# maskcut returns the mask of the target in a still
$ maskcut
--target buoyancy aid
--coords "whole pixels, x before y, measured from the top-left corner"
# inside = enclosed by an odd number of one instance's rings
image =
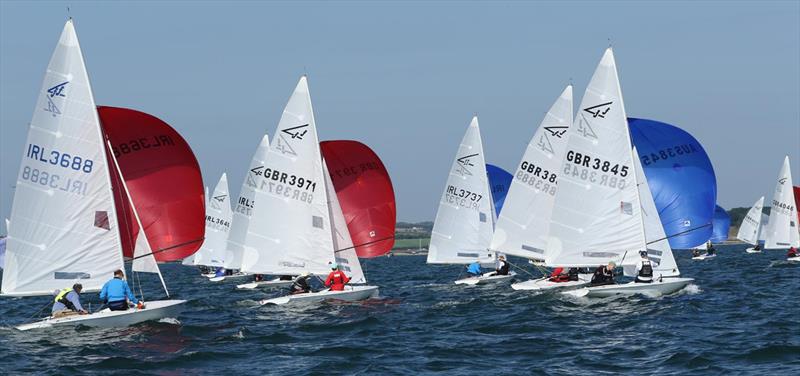
[[[67,295],[74,290],[71,288],[63,288],[59,293],[54,299],[54,303],[60,303],[67,307],[69,309],[73,311],[77,310],[76,309],[75,305],[70,301],[67,299]]]
[[[641,269],[640,269],[637,277],[639,280],[646,281],[651,281],[653,276],[653,270],[651,262],[648,260],[643,260]]]

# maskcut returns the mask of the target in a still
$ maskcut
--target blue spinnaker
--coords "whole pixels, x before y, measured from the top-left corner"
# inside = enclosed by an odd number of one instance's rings
[[[725,209],[717,205],[716,205],[714,214],[712,222],[713,232],[710,241],[713,243],[720,243],[726,241],[728,237],[731,221],[730,217]]]
[[[506,196],[511,184],[513,178],[512,174],[497,166],[491,164],[487,164],[486,167],[491,191],[494,202],[496,215],[499,215],[503,205]]]
[[[717,190],[715,174],[709,157],[699,142],[687,132],[675,126],[652,120],[629,118],[629,127],[633,143],[637,149],[663,226],[672,248],[687,249],[703,244],[712,237],[712,219],[715,211]]]

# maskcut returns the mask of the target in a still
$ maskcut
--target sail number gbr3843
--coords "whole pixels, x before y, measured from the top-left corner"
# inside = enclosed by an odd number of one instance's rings
[[[564,165],[563,175],[590,182],[599,185],[622,189],[626,186],[626,178],[629,173],[629,167],[591,156],[570,150],[566,154],[566,161]]]

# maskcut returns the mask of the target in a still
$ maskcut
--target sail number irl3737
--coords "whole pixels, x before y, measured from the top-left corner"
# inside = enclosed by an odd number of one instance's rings
[[[448,185],[445,197],[446,202],[462,207],[478,210],[478,204],[482,198],[482,195],[471,191],[458,188],[452,185]]]
[[[62,168],[68,170],[68,174],[74,171],[89,174],[92,172],[94,163],[92,159],[88,159],[74,154],[64,153],[57,150],[48,150],[41,146],[29,143],[26,154],[26,158],[45,164],[46,170],[24,165],[20,175],[21,179],[36,184],[54,189],[59,189],[66,192],[81,194],[86,196],[87,188],[87,183],[81,180],[72,178],[63,179],[61,175],[55,173],[48,165]]]

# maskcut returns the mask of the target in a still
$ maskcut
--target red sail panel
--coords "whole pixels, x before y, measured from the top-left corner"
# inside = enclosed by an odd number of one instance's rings
[[[800,223],[800,186],[793,186],[793,190],[795,202],[795,209],[797,210],[798,218],[798,223]]]
[[[368,147],[360,142],[347,140],[321,141],[320,146],[324,157],[354,245],[358,256],[366,258],[377,257],[387,253],[393,248],[396,222],[396,206],[393,188],[388,172],[379,157]]]
[[[156,260],[162,262],[180,260],[195,253],[202,244],[205,233],[205,202],[203,181],[198,163],[189,145],[174,129],[160,119],[145,113],[130,109],[99,106],[98,111],[103,128],[110,141],[145,230]],[[138,226],[115,168],[110,168],[124,257],[132,257]],[[113,166],[110,155],[108,155],[109,166]]]

